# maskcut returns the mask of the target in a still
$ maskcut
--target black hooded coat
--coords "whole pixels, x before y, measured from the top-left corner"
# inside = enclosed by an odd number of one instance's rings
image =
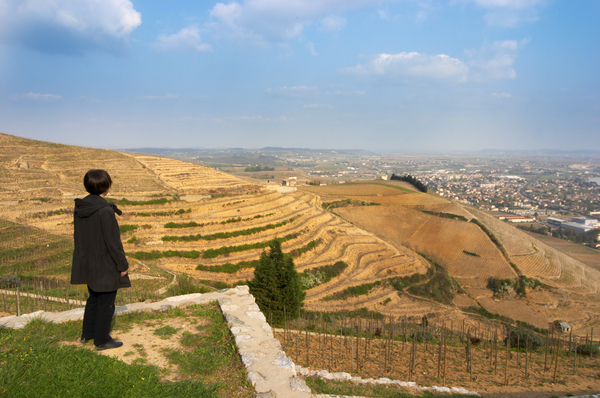
[[[82,199],[75,199],[74,222],[74,247],[71,277],[71,284],[86,284],[95,292],[108,292],[117,290],[118,288],[131,287],[129,276],[120,277],[120,272],[128,270],[129,266],[124,251],[120,236],[120,230],[114,213],[123,214],[115,205],[107,202],[103,197],[96,195],[89,195]]]

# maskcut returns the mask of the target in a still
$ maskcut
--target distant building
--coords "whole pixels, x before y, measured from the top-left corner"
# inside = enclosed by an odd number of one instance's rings
[[[561,226],[564,221],[565,220],[549,217],[547,219],[548,224],[555,226]]]
[[[281,185],[284,186],[296,186],[297,181],[297,177],[290,177],[282,181]]]
[[[569,221],[563,221],[560,225],[561,228],[566,229],[571,229],[578,233],[584,233],[599,228],[598,220],[584,217],[574,217]],[[550,220],[550,218],[547,219]]]
[[[559,326],[562,332],[570,332],[571,330],[571,326],[566,322],[560,322]]]
[[[497,218],[501,220],[506,220],[510,222],[516,223],[527,222],[532,222],[536,220],[535,217],[531,217],[516,215],[501,215]]]

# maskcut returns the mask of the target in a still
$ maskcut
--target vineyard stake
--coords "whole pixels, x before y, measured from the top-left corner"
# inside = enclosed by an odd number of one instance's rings
[[[548,340],[548,330],[546,330],[546,334],[545,349],[544,366],[544,371],[547,371],[547,358],[549,341]]]
[[[574,344],[575,348],[573,358],[573,375],[576,375],[576,371],[577,355],[576,349],[577,345],[577,336],[575,336],[574,340]]]
[[[560,345],[560,337],[558,340],[556,352],[555,366],[553,379],[553,383],[556,383],[556,379],[558,362],[559,357]]]
[[[526,353],[525,362],[525,374],[527,378],[528,376],[528,372],[529,354],[529,332],[527,332],[526,337],[526,350],[525,355]]]
[[[440,378],[441,366],[442,345],[442,331],[440,331],[438,353],[438,362],[437,377]],[[442,329],[444,326],[444,324],[442,324]]]
[[[508,328],[508,334],[507,332],[508,338],[507,336],[506,351],[505,369],[504,376],[504,385],[506,386],[508,385],[508,381],[507,376],[508,366],[510,351],[510,328]]]
[[[521,368],[520,367],[519,355],[520,353],[520,334],[521,333],[517,334],[517,355],[516,353],[517,369]]]
[[[590,336],[590,352],[589,357],[590,355],[590,360],[592,359],[593,339],[593,332],[594,330],[592,326]]]
[[[352,335],[350,335],[351,347],[350,358],[351,356],[351,373],[355,372],[354,371],[354,340],[352,339]]]
[[[356,321],[357,325],[355,325],[356,327],[356,364],[357,372],[360,367],[359,357],[360,353],[359,344],[360,344],[359,337],[360,327],[361,321],[359,317]]]
[[[446,367],[447,351],[446,332],[444,329],[443,334],[444,351],[443,368],[443,385],[446,386]]]
[[[586,366],[586,357],[583,353],[582,357],[583,357],[582,361],[583,359],[583,367],[585,370]],[[586,335],[585,346],[588,346],[589,342],[588,337],[589,336],[586,332]],[[581,362],[580,363],[581,365]]]
[[[333,322],[334,318],[335,317],[331,316],[331,332],[329,336],[330,336],[330,349],[329,362],[328,371],[331,372],[332,361],[333,353],[333,335],[334,329]]]
[[[17,316],[21,316],[20,301],[20,288],[21,287],[17,286],[17,303],[16,301],[17,307]]]
[[[310,364],[309,359],[309,332],[308,332],[310,320],[309,321],[309,316],[307,313],[306,317],[305,328],[306,351],[306,367],[308,368]]]
[[[299,354],[299,342],[300,318],[300,313],[296,321],[296,350],[295,361],[298,362]]]

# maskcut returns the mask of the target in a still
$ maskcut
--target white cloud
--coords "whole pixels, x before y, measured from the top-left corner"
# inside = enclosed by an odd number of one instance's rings
[[[426,78],[432,78],[441,80],[462,81],[466,81],[469,68],[461,61],[455,58],[442,54],[431,56],[426,54],[414,52],[409,53],[403,52],[396,54],[380,54],[372,58],[370,62],[353,67],[341,69],[341,71],[354,74],[395,78],[417,77]]]
[[[508,8],[519,9],[531,7],[545,3],[545,0],[471,0],[479,6],[487,8]]]
[[[321,30],[332,32],[339,32],[344,26],[347,22],[347,20],[340,16],[331,15],[321,19],[319,25]]]
[[[326,108],[331,109],[332,107],[331,105],[325,104],[313,103],[315,104],[308,104],[303,106],[304,109],[309,109]]]
[[[95,50],[118,54],[127,52],[129,36],[141,23],[141,14],[135,10],[130,0],[24,0],[18,1],[0,0],[0,41],[10,44],[18,44],[38,51],[50,53],[79,54]]]
[[[336,91],[335,94],[341,96],[361,97],[367,95],[365,91],[361,91],[355,90],[357,91]]]
[[[315,21],[321,19],[319,25],[323,30],[336,31],[342,28],[347,21],[341,16],[326,16],[369,5],[379,5],[386,2],[393,2],[397,0],[295,0],[286,1],[276,0],[243,0],[226,3],[217,3],[210,11],[210,15],[213,21],[209,26],[216,32],[239,42],[248,42],[259,45],[265,45],[295,38],[301,35],[304,29]]]
[[[13,94],[9,95],[9,99],[13,101],[34,101],[49,102],[53,102],[58,101],[63,99],[63,97],[59,95],[49,94],[43,94],[30,92],[25,94]]]
[[[295,97],[300,98],[311,97],[315,97],[319,95],[319,90],[317,87],[297,86],[292,87],[286,87],[268,88],[265,92],[270,95],[276,96]]]
[[[404,52],[396,54],[379,54],[371,58],[370,62],[352,67],[340,69],[340,71],[357,75],[371,76],[386,79],[395,79],[420,78],[453,81],[457,82],[476,81],[485,81],[503,79],[515,79],[517,74],[513,67],[519,51],[529,40],[525,39],[520,41],[512,40],[497,41],[483,46],[478,50],[468,50],[464,52],[468,60],[464,61],[443,54],[435,55],[414,52],[408,53]]]
[[[198,26],[190,26],[180,30],[178,33],[170,35],[160,35],[154,45],[156,49],[164,51],[175,50],[187,50],[189,49],[197,51],[210,51],[211,47],[209,44],[203,43],[202,44]]]
[[[522,21],[532,22],[537,20],[540,8],[547,3],[547,0],[462,0],[461,2],[472,2],[477,6],[489,11],[484,16],[484,20],[489,24],[504,27],[515,27]]]
[[[525,40],[520,41],[512,40],[498,41],[483,46],[480,50],[474,51],[465,51],[466,55],[472,58],[468,63],[470,70],[470,79],[477,80],[515,79],[517,74],[513,67],[515,61],[519,50],[530,40]]]
[[[510,98],[513,96],[509,93],[492,93],[491,96],[495,98]]]
[[[306,45],[312,57],[313,56],[318,56],[318,53],[315,51],[314,46],[314,45],[310,40]]]
[[[387,13],[386,11],[382,9],[378,9],[378,14],[381,19],[387,19],[389,18]]]
[[[257,116],[243,116],[238,119],[240,119],[245,121],[249,121],[256,122],[254,121],[263,122],[269,122],[270,120],[270,118],[266,118],[259,115]]]
[[[140,97],[141,99],[152,100],[161,100],[176,99],[180,96],[177,94],[168,93],[163,96],[154,96],[150,95],[146,96],[142,96]]]

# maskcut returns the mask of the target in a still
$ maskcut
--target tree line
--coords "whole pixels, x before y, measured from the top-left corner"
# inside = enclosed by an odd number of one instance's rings
[[[393,174],[390,178],[390,180],[404,181],[409,183],[415,187],[417,189],[422,192],[427,193],[428,189],[426,185],[416,178],[408,174],[402,176]]]

